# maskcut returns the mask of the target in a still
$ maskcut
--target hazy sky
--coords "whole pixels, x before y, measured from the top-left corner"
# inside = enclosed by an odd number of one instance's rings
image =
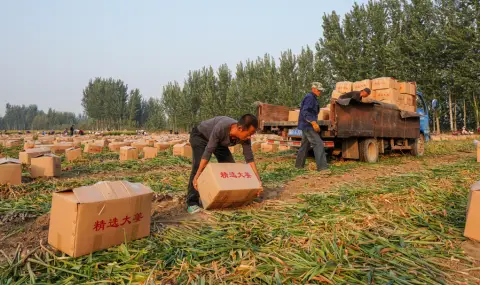
[[[139,88],[144,97],[160,97],[162,86],[173,79],[182,82],[188,71],[210,65],[215,68],[226,62],[232,70],[238,62],[255,58],[267,52],[277,58],[280,52],[290,48],[296,53],[305,45],[313,46],[322,34],[322,15],[334,10],[341,14],[350,10],[355,0],[338,0],[334,1],[318,0],[248,0],[244,1],[212,0],[183,1],[175,0],[163,1],[159,0],[143,1],[97,0],[67,1],[63,0],[14,1],[0,0],[0,106],[0,115],[4,115],[4,107],[7,102],[14,104],[36,104],[45,111],[50,107],[63,111],[82,112],[81,101],[82,91],[91,77],[111,77],[121,79],[132,88]]]

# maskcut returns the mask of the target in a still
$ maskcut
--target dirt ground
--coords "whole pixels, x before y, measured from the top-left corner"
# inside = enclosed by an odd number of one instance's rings
[[[252,207],[260,206],[266,200],[278,200],[294,202],[299,200],[298,194],[329,191],[332,187],[347,183],[362,181],[373,182],[377,176],[399,175],[405,173],[422,170],[437,166],[454,162],[473,155],[471,153],[459,152],[453,154],[427,157],[421,160],[403,159],[397,164],[387,164],[380,167],[368,164],[363,164],[341,174],[333,174],[329,176],[317,175],[311,176],[300,176],[278,188],[265,188],[261,196]],[[27,250],[32,250],[39,246],[39,241],[47,245],[49,215],[47,214],[34,219],[27,217],[16,222],[2,226],[6,230],[0,234],[0,248],[8,255],[13,254],[20,243]],[[210,215],[207,210],[191,216],[186,211],[184,197],[165,194],[155,194],[152,209],[152,232],[159,232],[166,226],[178,225],[185,221],[200,220],[208,220]],[[466,254],[480,262],[480,242],[467,241],[461,244]],[[333,162],[338,165],[344,165],[352,162]],[[5,258],[0,254],[0,260]]]

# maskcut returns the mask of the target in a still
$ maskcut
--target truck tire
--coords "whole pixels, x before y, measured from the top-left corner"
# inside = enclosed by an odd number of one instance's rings
[[[359,142],[359,155],[360,161],[364,162],[373,163],[378,162],[379,157],[379,153],[378,144],[376,139],[365,139]]]
[[[415,139],[414,144],[413,142],[412,147],[411,154],[414,156],[422,156],[424,155],[425,147],[425,138],[423,134],[420,134],[419,138]]]

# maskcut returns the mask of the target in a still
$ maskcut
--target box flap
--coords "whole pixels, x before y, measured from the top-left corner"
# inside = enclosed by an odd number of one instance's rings
[[[470,189],[472,190],[470,191],[479,191],[480,189],[480,181],[475,182],[473,185],[472,185]]]
[[[26,153],[40,153],[44,152],[45,153],[49,153],[51,151],[50,148],[44,147],[37,147],[39,148],[34,148],[25,150]]]
[[[0,158],[0,165],[5,164],[10,164],[8,163],[17,164],[21,164],[20,160],[12,158],[8,158],[8,157],[6,158]]]
[[[45,157],[58,157],[57,155],[50,153],[46,153],[42,154],[36,157],[36,158]]]
[[[90,203],[113,200],[125,198],[147,194],[153,192],[151,189],[139,183],[131,183],[127,181],[102,181],[104,182],[99,182],[93,185],[72,189],[77,198],[80,203]]]

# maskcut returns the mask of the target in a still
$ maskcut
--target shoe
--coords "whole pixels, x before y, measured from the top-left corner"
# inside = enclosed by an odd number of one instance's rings
[[[194,205],[192,206],[188,206],[187,211],[188,213],[193,214],[201,211],[202,210],[198,205]]]
[[[333,173],[332,172],[329,168],[326,168],[318,170],[318,173],[322,175],[323,176],[329,176]]]

